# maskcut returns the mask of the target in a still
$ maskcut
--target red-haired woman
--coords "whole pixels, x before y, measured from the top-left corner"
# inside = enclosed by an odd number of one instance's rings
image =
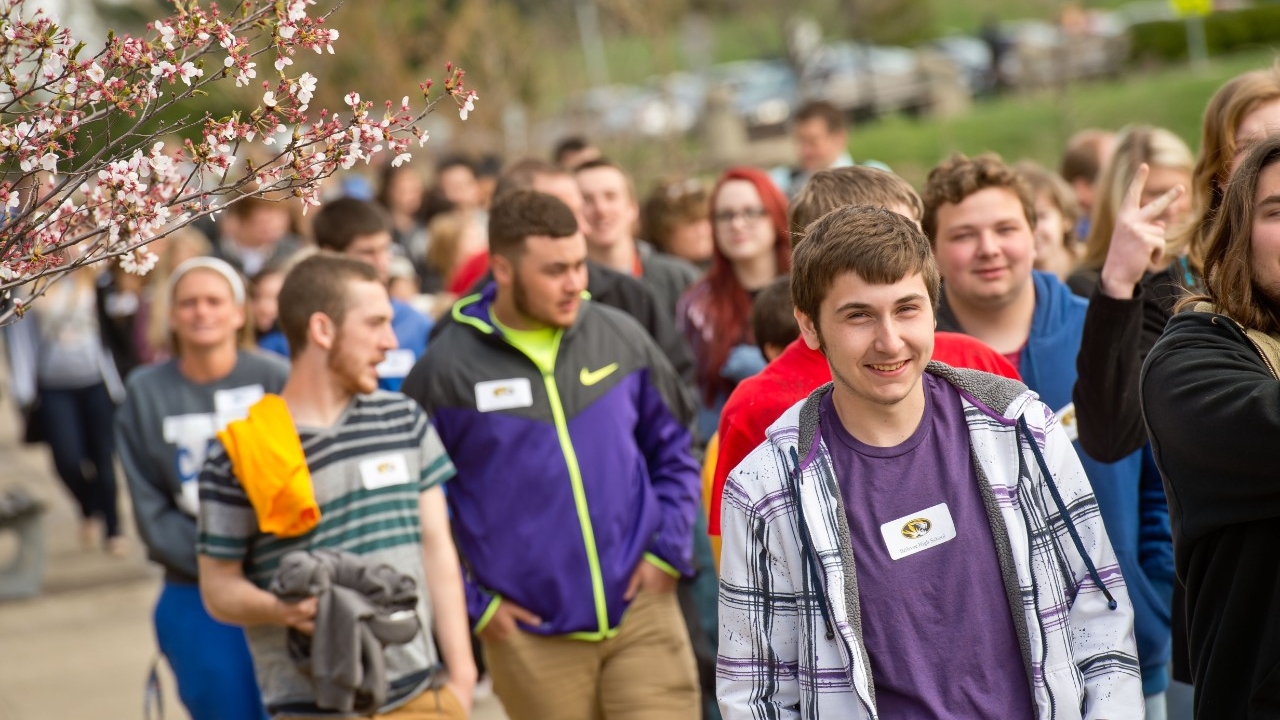
[[[741,167],[728,169],[720,178],[711,195],[711,213],[715,245],[709,273],[683,293],[677,309],[677,322],[695,357],[700,405],[698,428],[700,441],[705,442],[716,429],[720,410],[736,383],[762,369],[765,363],[753,340],[749,318],[754,295],[790,269],[790,245],[787,221],[787,200],[764,172],[753,168]]]

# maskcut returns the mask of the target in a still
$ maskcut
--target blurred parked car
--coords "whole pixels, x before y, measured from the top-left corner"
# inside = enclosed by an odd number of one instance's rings
[[[818,48],[800,76],[805,97],[826,100],[841,108],[854,117],[873,117],[897,111],[917,113],[927,108],[930,101],[928,85],[917,56],[912,50],[900,47],[871,45],[852,42],[836,42]]]
[[[687,134],[693,130],[701,118],[706,104],[709,83],[707,79],[695,73],[677,72],[664,76],[651,78],[646,86],[646,93],[637,110],[637,129],[643,135],[653,137]]]
[[[568,112],[571,126],[581,128],[590,136],[603,138],[636,134],[640,109],[653,92],[636,86],[624,85],[607,85],[589,89],[573,96],[568,103]]]
[[[1012,49],[1002,59],[1001,72],[1014,87],[1029,88],[1048,86],[1085,78],[1110,77],[1120,73],[1128,52],[1128,40],[1124,24],[1117,15],[1106,13],[1090,13],[1085,24],[1068,31],[1057,25],[1039,21],[1018,21],[1003,25],[1002,30]]]
[[[796,74],[786,62],[779,60],[748,60],[718,65],[712,69],[713,83],[728,92],[735,112],[745,123],[748,139],[757,139],[786,133],[787,124],[799,98]]]
[[[958,70],[960,79],[970,96],[980,97],[992,94],[997,88],[996,70],[994,66],[991,47],[982,39],[966,35],[951,35],[929,41],[925,46],[946,58]]]

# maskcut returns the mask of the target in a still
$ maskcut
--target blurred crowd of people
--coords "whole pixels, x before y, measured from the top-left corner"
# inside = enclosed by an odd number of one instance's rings
[[[4,334],[27,441],[48,443],[54,467],[80,511],[84,547],[124,553],[119,485],[128,490],[141,543],[165,572],[155,631],[192,718],[359,716],[467,717],[478,678],[487,676],[511,718],[971,717],[1258,718],[1280,714],[1279,494],[1263,443],[1280,431],[1280,140],[1280,69],[1241,74],[1209,98],[1198,150],[1167,129],[1140,124],[1073,135],[1056,169],[987,155],[942,158],[918,191],[882,164],[851,158],[844,115],[819,101],[795,113],[796,167],[729,167],[714,179],[667,176],[641,194],[627,170],[583,138],[566,138],[549,158],[445,157],[426,176],[418,162],[336,179],[309,215],[291,197],[251,196],[151,244],[160,262],[141,278],[104,263],[71,273]]]

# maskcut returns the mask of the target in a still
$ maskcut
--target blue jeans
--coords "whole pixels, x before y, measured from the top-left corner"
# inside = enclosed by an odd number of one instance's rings
[[[104,384],[100,383],[83,388],[71,389],[40,388],[36,421],[40,423],[43,437],[50,447],[56,471],[78,505],[83,518],[99,518],[104,522],[106,538],[120,536],[117,482],[113,461],[114,453],[113,420],[115,407]]]
[[[170,665],[177,680],[179,696],[193,720],[268,720],[259,691],[247,642],[243,630],[214,620],[203,606],[197,586],[166,582],[154,610],[154,624],[160,650]]]

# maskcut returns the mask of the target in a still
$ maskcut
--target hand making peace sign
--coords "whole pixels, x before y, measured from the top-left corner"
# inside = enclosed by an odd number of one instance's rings
[[[1164,256],[1166,241],[1166,228],[1162,217],[1166,210],[1186,191],[1182,185],[1177,185],[1146,205],[1141,204],[1143,193],[1151,168],[1144,163],[1139,166],[1119,208],[1108,251],[1101,273],[1101,287],[1106,295],[1119,299],[1131,298],[1137,285],[1148,268],[1161,262]]]

